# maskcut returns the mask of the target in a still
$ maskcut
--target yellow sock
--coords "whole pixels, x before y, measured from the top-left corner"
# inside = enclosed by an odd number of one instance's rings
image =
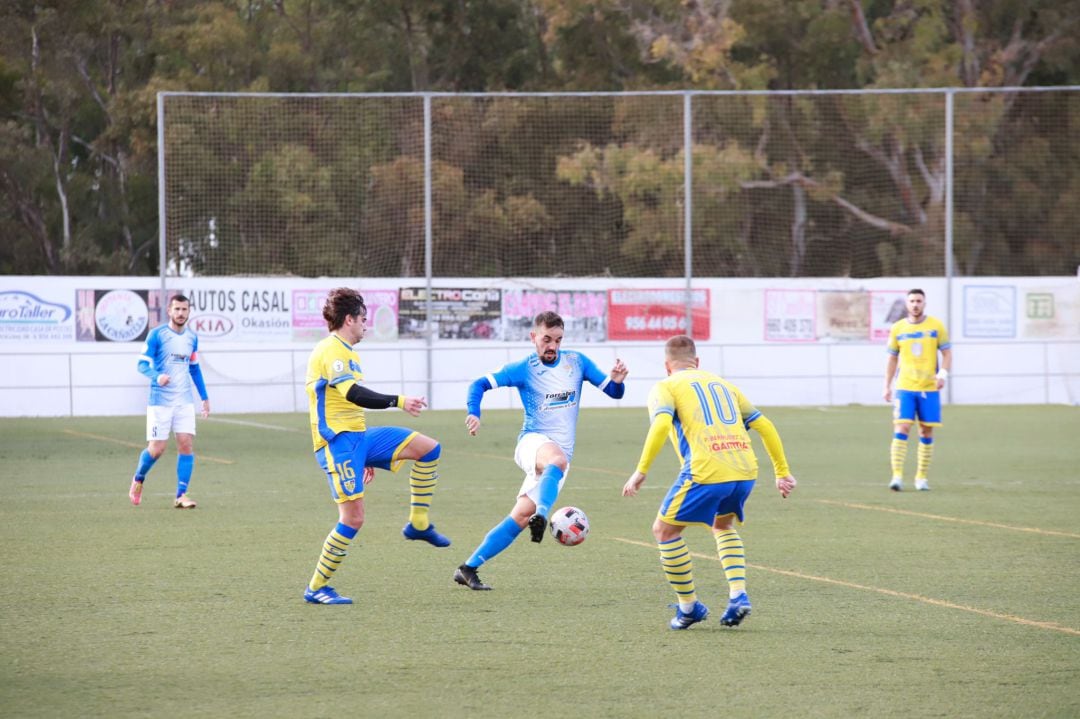
[[[932,437],[928,442],[926,438],[922,438],[918,447],[917,456],[917,466],[916,479],[926,479],[928,470],[932,459],[934,447]]]
[[[746,579],[744,546],[740,536],[734,528],[714,532],[718,554],[729,585],[729,595],[734,598],[739,594],[745,592]]]
[[[434,459],[429,461],[416,460],[413,464],[410,473],[410,522],[417,530],[424,531],[430,526],[429,513],[431,499],[438,481],[438,456]]]
[[[315,591],[327,585],[346,556],[348,547],[358,530],[340,523],[328,534],[314,573],[309,583],[309,589]]]
[[[697,599],[693,576],[692,561],[687,546],[681,536],[667,542],[658,543],[662,567],[669,583],[675,592],[679,603],[682,608],[695,603]]]
[[[893,477],[902,477],[908,446],[907,436],[896,434],[891,443],[890,453],[892,472]]]

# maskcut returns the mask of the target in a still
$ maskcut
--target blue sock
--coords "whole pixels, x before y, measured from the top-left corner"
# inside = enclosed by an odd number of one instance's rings
[[[556,501],[559,489],[559,484],[565,473],[556,465],[552,464],[545,467],[539,480],[537,508],[536,513],[546,518],[549,514],[552,504]]]
[[[146,476],[157,460],[149,453],[148,449],[143,449],[139,457],[139,461],[134,476],[135,481],[144,481]]]
[[[187,491],[193,471],[194,461],[194,454],[187,455],[180,454],[177,460],[177,491],[176,496],[179,497]]]
[[[335,526],[335,531],[350,540],[354,538],[358,532],[358,529],[349,526],[340,522]]]
[[[512,544],[522,530],[511,516],[507,516],[501,523],[497,525],[489,532],[470,558],[466,561],[466,565],[475,568],[492,559]]]

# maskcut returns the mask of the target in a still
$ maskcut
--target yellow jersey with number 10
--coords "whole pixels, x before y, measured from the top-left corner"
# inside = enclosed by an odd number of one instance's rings
[[[648,400],[651,420],[661,413],[672,414],[673,422],[670,438],[682,464],[680,476],[689,475],[695,482],[706,484],[755,479],[758,473],[758,465],[746,427],[761,415],[738,388],[713,373],[698,369],[685,369],[674,373],[654,386]]]

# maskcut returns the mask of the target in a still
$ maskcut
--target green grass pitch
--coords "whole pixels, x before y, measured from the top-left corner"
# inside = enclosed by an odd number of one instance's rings
[[[582,546],[534,545],[524,536],[480,572],[493,592],[471,592],[452,583],[452,571],[509,510],[521,476],[511,457],[521,416],[516,412],[487,412],[479,437],[466,437],[463,412],[432,412],[414,420],[399,412],[371,413],[372,423],[407,424],[442,440],[443,455],[432,517],[454,546],[440,550],[400,538],[407,511],[407,474],[380,472],[368,491],[368,521],[333,584],[357,603],[348,607],[307,606],[300,596],[336,513],[312,456],[305,415],[233,415],[200,422],[192,495],[201,503],[196,511],[174,511],[175,446],[150,473],[141,507],[131,507],[126,493],[144,432],[143,418],[0,419],[0,717],[502,717],[516,715],[603,717],[1076,717],[1080,710],[1080,409],[1069,407],[947,407],[927,494],[910,491],[915,451],[908,452],[907,492],[888,492],[889,409],[885,407],[768,409],[782,435],[799,487],[787,501],[774,492],[767,458],[743,528],[753,615],[737,630],[719,626],[727,592],[710,534],[698,527],[687,530],[700,597],[714,610],[711,619],[682,633],[667,630],[673,600],[648,529],[676,465],[668,446],[638,498],[621,498],[620,487],[634,468],[647,425],[643,409],[583,410],[574,465],[558,504],[580,506],[591,518],[592,534]]]

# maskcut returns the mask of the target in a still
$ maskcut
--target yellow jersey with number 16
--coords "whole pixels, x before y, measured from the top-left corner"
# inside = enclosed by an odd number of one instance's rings
[[[309,357],[305,381],[306,389],[309,400],[309,413],[314,450],[318,451],[340,432],[363,432],[366,428],[364,410],[346,399],[349,389],[363,379],[359,357],[352,346],[335,334],[331,334],[316,345]]]

